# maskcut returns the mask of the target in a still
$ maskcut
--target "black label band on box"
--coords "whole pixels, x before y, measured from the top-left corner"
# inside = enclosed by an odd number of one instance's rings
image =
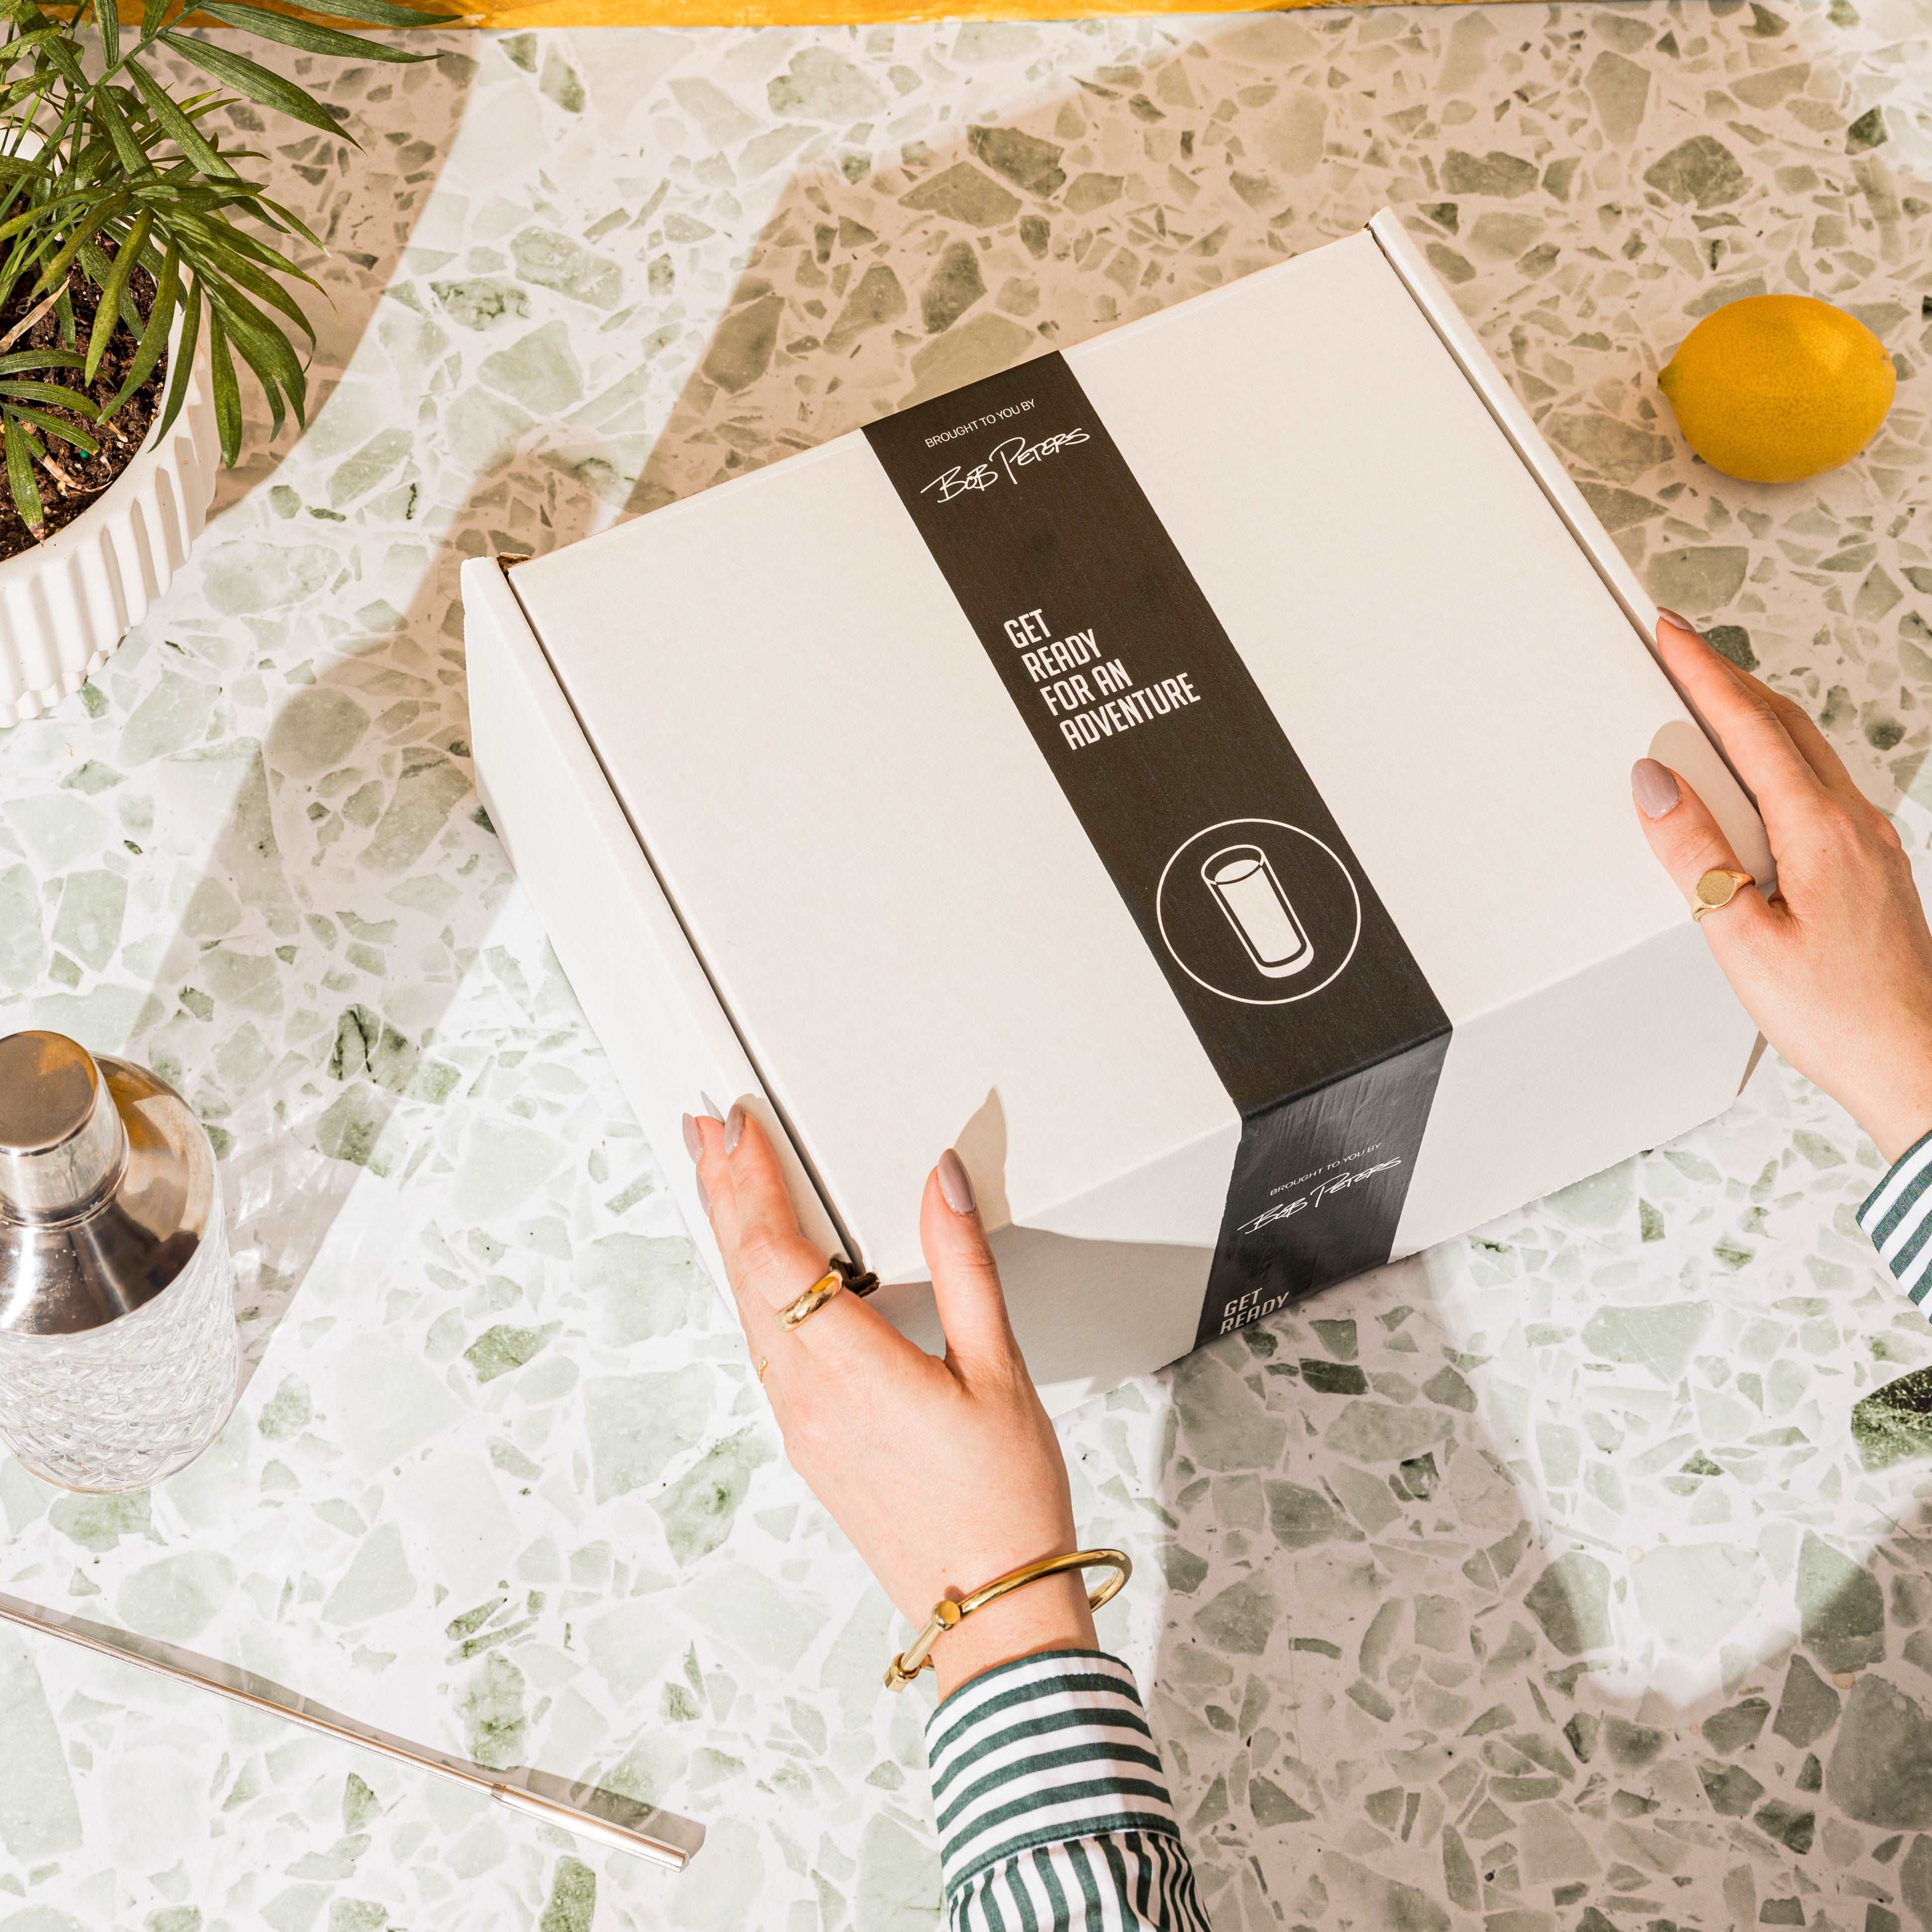
[[[1242,1133],[1197,1336],[1197,1346],[1314,1289],[1387,1261],[1448,1044],[1450,1022],[1270,707],[1090,400],[1055,352],[874,424],[868,439],[1103,863],[1243,1119]]]

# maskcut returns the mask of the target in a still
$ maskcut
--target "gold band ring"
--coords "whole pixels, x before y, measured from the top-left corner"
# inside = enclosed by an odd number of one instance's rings
[[[788,1330],[794,1330],[817,1313],[845,1287],[845,1280],[838,1270],[830,1268],[820,1278],[776,1313],[779,1326]]]
[[[763,1386],[769,1366],[769,1358],[760,1357],[755,1365],[755,1373],[759,1384]]]
[[[1700,923],[1708,913],[1727,907],[1741,890],[1756,883],[1752,873],[1733,868],[1713,868],[1705,872],[1699,878],[1694,890],[1693,919]]]
[[[1130,1580],[1132,1569],[1132,1558],[1119,1550],[1102,1548],[1078,1551],[1028,1564],[1002,1576],[959,1599],[943,1598],[935,1604],[929,1622],[914,1641],[889,1663],[883,1680],[887,1689],[902,1690],[926,1670],[933,1667],[932,1653],[940,1636],[975,1611],[1014,1591],[1049,1576],[1102,1565],[1112,1572],[1100,1586],[1088,1593],[1089,1610],[1097,1610],[1113,1598]]]

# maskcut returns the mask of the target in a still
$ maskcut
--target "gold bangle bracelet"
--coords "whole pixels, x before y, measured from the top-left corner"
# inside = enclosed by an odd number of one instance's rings
[[[1028,1585],[1048,1576],[1094,1566],[1106,1566],[1112,1574],[1088,1596],[1090,1610],[1097,1610],[1112,1599],[1131,1578],[1132,1558],[1118,1549],[1097,1549],[1076,1552],[1033,1562],[1010,1571],[959,1599],[944,1598],[935,1604],[929,1622],[910,1646],[892,1659],[884,1674],[884,1686],[894,1692],[904,1689],[923,1670],[932,1667],[932,1652],[941,1635],[980,1608]]]

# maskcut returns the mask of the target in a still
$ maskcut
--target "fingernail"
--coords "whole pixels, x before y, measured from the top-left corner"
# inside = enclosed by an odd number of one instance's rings
[[[710,1202],[707,1189],[701,1175],[695,1176],[696,1190],[701,1208],[708,1218],[710,1211]]]
[[[703,1150],[702,1139],[694,1118],[689,1112],[682,1114],[681,1125],[683,1140],[690,1158],[694,1162],[701,1158]]]
[[[1697,627],[1688,620],[1672,610],[1659,607],[1659,617],[1677,629],[1694,638],[1701,638],[1701,634]]]
[[[1646,758],[1636,762],[1631,772],[1632,790],[1636,804],[1647,818],[1656,820],[1676,808],[1681,797],[1676,777],[1668,768],[1655,760]]]
[[[947,1204],[956,1214],[966,1216],[976,1211],[976,1200],[969,1176],[956,1151],[950,1148],[940,1156],[936,1171],[940,1190]]]
[[[734,1153],[742,1136],[746,1117],[742,1106],[734,1103],[730,1109],[724,1124],[723,1138],[724,1150],[728,1156]]]

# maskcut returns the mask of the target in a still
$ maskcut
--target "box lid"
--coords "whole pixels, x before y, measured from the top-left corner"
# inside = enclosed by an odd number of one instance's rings
[[[1232,1102],[871,448],[853,435],[516,569],[515,590],[764,1083],[860,1252],[889,1280],[916,1279],[919,1180],[944,1147],[973,1138],[1005,1188],[988,1218],[1135,1242],[1213,1244],[1237,1118]],[[1746,810],[1592,562],[1377,242],[1364,233],[1066,352],[1072,367],[1324,797],[1452,1022],[1459,1024],[1612,958],[1684,917],[1630,815],[1627,771],[1666,732],[1724,816]],[[1159,1168],[1167,1185],[1118,1184]]]

